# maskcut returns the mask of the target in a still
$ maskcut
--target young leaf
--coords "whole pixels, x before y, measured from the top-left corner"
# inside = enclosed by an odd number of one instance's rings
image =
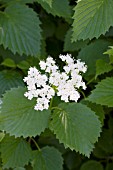
[[[12,4],[6,7],[4,11],[0,13],[0,30],[1,34],[0,39],[0,44],[3,44],[4,48],[8,48],[7,47],[15,54],[17,52],[21,55],[23,54],[35,56],[39,53],[40,53],[40,41],[41,37],[40,33],[41,31],[40,26],[40,22],[38,18],[36,13],[31,9],[26,6],[27,5],[22,5],[18,3],[12,3]]]
[[[104,53],[104,54],[108,54],[110,59],[110,64],[113,64],[113,46],[110,46],[111,49],[110,49],[105,52]]]
[[[52,147],[47,147],[49,146],[42,148],[41,151],[37,151],[35,158],[34,164],[33,166],[33,170],[63,170],[63,159],[60,152],[56,149]]]
[[[112,70],[113,68],[113,66],[101,59],[99,60],[97,60],[96,63],[96,73],[95,78],[96,78],[100,75],[108,72]]]
[[[111,26],[113,26],[113,14],[112,16],[113,1],[111,0],[82,0],[81,2],[80,0],[74,9],[75,11],[73,18],[74,18],[73,27],[73,41],[76,41],[82,39],[84,40],[89,38],[90,39],[94,38],[94,37],[98,38],[101,34],[105,34]]]
[[[5,91],[10,89],[14,87],[23,86],[24,86],[24,85],[21,74],[17,73],[19,72],[8,70],[4,70],[0,72],[0,95],[2,95]]]
[[[58,105],[58,109],[55,109],[52,115],[52,119],[50,123],[50,129],[54,132],[61,143],[63,143],[66,148],[68,147],[72,150],[76,150],[78,153],[78,151],[83,154],[89,157],[90,154],[94,146],[94,143],[97,141],[100,134],[101,128],[100,130],[101,125],[100,122],[94,112],[92,111],[86,106],[82,104],[78,103],[74,103],[66,104],[68,103],[63,103]]]
[[[30,146],[21,138],[16,138],[16,139],[13,137],[6,135],[4,139],[2,140],[1,145],[0,152],[1,150],[1,156],[3,163],[3,168],[9,168],[22,167],[27,164],[30,160],[32,156],[32,152]]]
[[[50,112],[49,110],[39,111],[34,110],[34,107],[36,103],[36,101],[32,100],[31,101],[24,97],[25,89],[21,87],[12,89],[11,90],[6,92],[3,98],[3,102],[0,114],[0,120],[1,120],[0,124],[0,128],[1,130],[5,130],[6,132],[16,136],[17,137],[23,136],[24,137],[40,135],[40,133],[44,131],[48,126],[48,122],[50,114]]]
[[[100,162],[98,162],[94,160],[90,160],[86,162],[81,166],[80,170],[104,170],[103,167]]]
[[[16,66],[15,62],[13,62],[15,61],[9,58],[7,58],[0,64],[7,67],[15,68]]]
[[[108,106],[109,107],[113,107],[113,77],[110,77],[109,79],[109,77],[105,79],[100,82],[96,85],[96,89],[93,90],[91,94],[86,100],[88,100],[94,103]]]

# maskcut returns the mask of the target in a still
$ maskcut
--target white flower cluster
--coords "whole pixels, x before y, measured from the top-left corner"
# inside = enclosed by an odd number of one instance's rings
[[[51,98],[56,94],[58,95],[56,96],[61,96],[61,100],[66,101],[64,102],[69,102],[69,100],[71,100],[77,102],[77,101],[80,97],[78,90],[80,87],[84,89],[85,91],[86,87],[86,86],[82,79],[82,74],[81,76],[82,71],[84,74],[87,70],[87,67],[84,62],[82,62],[79,60],[75,60],[71,57],[72,56],[68,54],[66,55],[60,55],[59,57],[65,64],[65,66],[63,68],[64,72],[60,72],[59,68],[56,64],[52,57],[48,57],[46,60],[46,62],[41,60],[39,64],[42,71],[43,69],[45,72],[45,74],[40,74],[42,73],[35,68],[36,67],[31,67],[28,72],[28,76],[24,78],[24,82],[26,82],[28,91],[24,94],[30,101],[33,97],[37,98],[37,103],[34,108],[36,110],[41,110],[48,109]]]

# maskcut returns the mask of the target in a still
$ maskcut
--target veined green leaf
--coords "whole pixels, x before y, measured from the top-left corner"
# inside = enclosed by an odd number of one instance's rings
[[[78,153],[78,151],[83,154],[89,157],[90,154],[94,146],[94,143],[97,141],[100,134],[101,128],[100,130],[101,125],[100,122],[94,112],[92,111],[86,106],[82,104],[78,103],[74,103],[66,104],[68,103],[63,103],[58,105],[58,109],[55,109],[52,115],[52,119],[50,123],[50,129],[54,132],[61,143],[63,143],[66,148],[68,147],[72,150],[76,150]]]
[[[81,166],[80,170],[104,170],[103,167],[100,162],[98,162],[94,160],[90,160],[86,162]]]
[[[49,13],[55,16],[63,17],[68,19],[69,18],[70,20],[71,16],[71,11],[68,0],[62,0],[64,1],[57,0],[53,0],[51,7],[47,2],[44,2],[47,0],[37,0],[37,2],[41,4],[42,7]]]
[[[33,170],[63,170],[63,159],[60,152],[56,149],[52,147],[47,147],[49,146],[42,148],[41,151],[37,151],[35,158],[34,164],[33,166]]]
[[[91,95],[85,100],[88,100],[94,103],[108,106],[109,107],[113,107],[113,77],[108,78],[110,77],[107,78],[103,80],[97,84],[95,89],[91,92]]]
[[[74,18],[73,27],[73,41],[76,41],[82,39],[84,40],[89,38],[90,39],[94,38],[94,37],[98,38],[101,34],[105,34],[111,26],[113,26],[113,14],[112,16],[113,1],[111,0],[83,0],[79,2],[78,3],[74,9],[75,11],[73,18]]]
[[[52,6],[52,2],[55,0],[42,0],[42,1],[47,3],[47,5],[48,3],[51,8]]]
[[[96,74],[95,78],[96,78],[100,75],[108,72],[112,70],[113,68],[113,66],[101,59],[99,60],[97,60],[96,63]]]
[[[6,135],[4,139],[2,140],[1,145],[0,152],[1,150],[1,156],[3,163],[3,168],[9,168],[22,167],[27,164],[30,160],[32,156],[32,152],[30,147],[27,143],[26,141],[25,141],[21,138],[16,138],[16,139],[13,137]]]
[[[17,88],[15,88],[8,91],[4,94],[2,106],[0,114],[0,128],[1,130],[5,130],[6,132],[16,136],[17,137],[23,136],[24,137],[40,135],[40,133],[44,131],[48,126],[49,116],[50,116],[50,112],[49,110],[39,111],[34,110],[34,105],[35,107],[36,101],[34,100],[28,100],[25,96],[24,98],[25,88],[21,87]]]
[[[1,33],[0,40],[0,44],[3,44],[4,48],[8,48],[15,54],[17,51],[21,56],[23,53],[27,55],[36,56],[39,52],[40,54],[40,44],[41,36],[40,34],[41,30],[39,24],[40,26],[40,22],[39,20],[36,13],[25,5],[24,4],[22,5],[18,3],[12,3],[11,5],[7,6],[3,12],[0,12],[0,35]]]

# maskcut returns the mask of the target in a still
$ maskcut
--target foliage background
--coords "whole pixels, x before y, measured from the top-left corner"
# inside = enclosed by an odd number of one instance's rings
[[[0,0],[0,95],[3,100],[3,105],[0,112],[0,135],[1,169],[28,170],[94,170],[113,170],[113,118],[112,114],[113,110],[113,42],[113,0],[79,0],[79,2],[72,0],[19,0]],[[66,149],[59,141],[51,130],[46,129],[48,116],[50,115],[49,111],[45,112],[43,117],[39,112],[36,117],[31,107],[35,101],[28,103],[22,97],[23,88],[25,85],[22,80],[24,76],[26,76],[28,68],[35,65],[38,69],[38,62],[50,55],[61,65],[57,55],[71,53],[76,59],[80,59],[88,65],[88,70],[84,77],[87,87],[87,91],[81,91],[81,98],[79,102],[80,104],[75,107],[75,111],[78,107],[78,114],[80,113],[79,108],[85,105],[93,111],[98,117],[102,125],[102,130],[99,139],[90,155],[90,159],[79,153],[84,153],[82,150],[81,139],[88,145],[89,140],[91,140],[90,136],[94,137],[96,129],[90,133],[90,129],[86,122],[86,131],[88,135],[82,137],[79,141],[80,148],[75,151],[70,150],[70,147]],[[28,108],[24,113],[20,110],[21,106]],[[55,98],[52,104],[60,103],[59,99]],[[84,119],[82,121],[89,120],[89,118],[84,115]],[[85,115],[90,110],[86,110],[83,108]],[[51,125],[51,129],[54,129],[55,122]],[[72,142],[74,139],[72,133],[71,135]],[[87,157],[89,153],[86,149],[86,153]],[[92,120],[91,124],[96,123]],[[99,134],[99,130],[97,126],[97,130]],[[34,135],[34,139],[30,137]],[[61,132],[59,136],[63,135]],[[15,115],[18,114],[19,118]],[[30,116],[32,112],[32,117]]]

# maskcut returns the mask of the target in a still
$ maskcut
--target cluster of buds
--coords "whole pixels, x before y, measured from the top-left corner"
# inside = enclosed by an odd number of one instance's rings
[[[35,97],[37,101],[37,103],[34,108],[36,110],[41,110],[48,109],[51,98],[56,95],[61,97],[61,101],[62,100],[66,102],[73,101],[77,102],[80,97],[80,93],[78,91],[79,88],[81,88],[85,90],[86,88],[85,82],[83,82],[81,73],[85,73],[87,71],[87,67],[84,62],[79,61],[81,60],[76,60],[71,57],[72,56],[68,54],[66,55],[60,55],[59,57],[65,64],[63,67],[63,72],[61,72],[55,61],[52,57],[49,57],[45,60],[47,61],[40,61],[39,63],[41,71],[42,69],[45,73],[46,74],[41,74],[41,72],[34,67],[30,67],[28,72],[28,76],[24,78],[24,82],[28,83],[27,84],[27,88],[28,90],[24,95],[30,100]]]

